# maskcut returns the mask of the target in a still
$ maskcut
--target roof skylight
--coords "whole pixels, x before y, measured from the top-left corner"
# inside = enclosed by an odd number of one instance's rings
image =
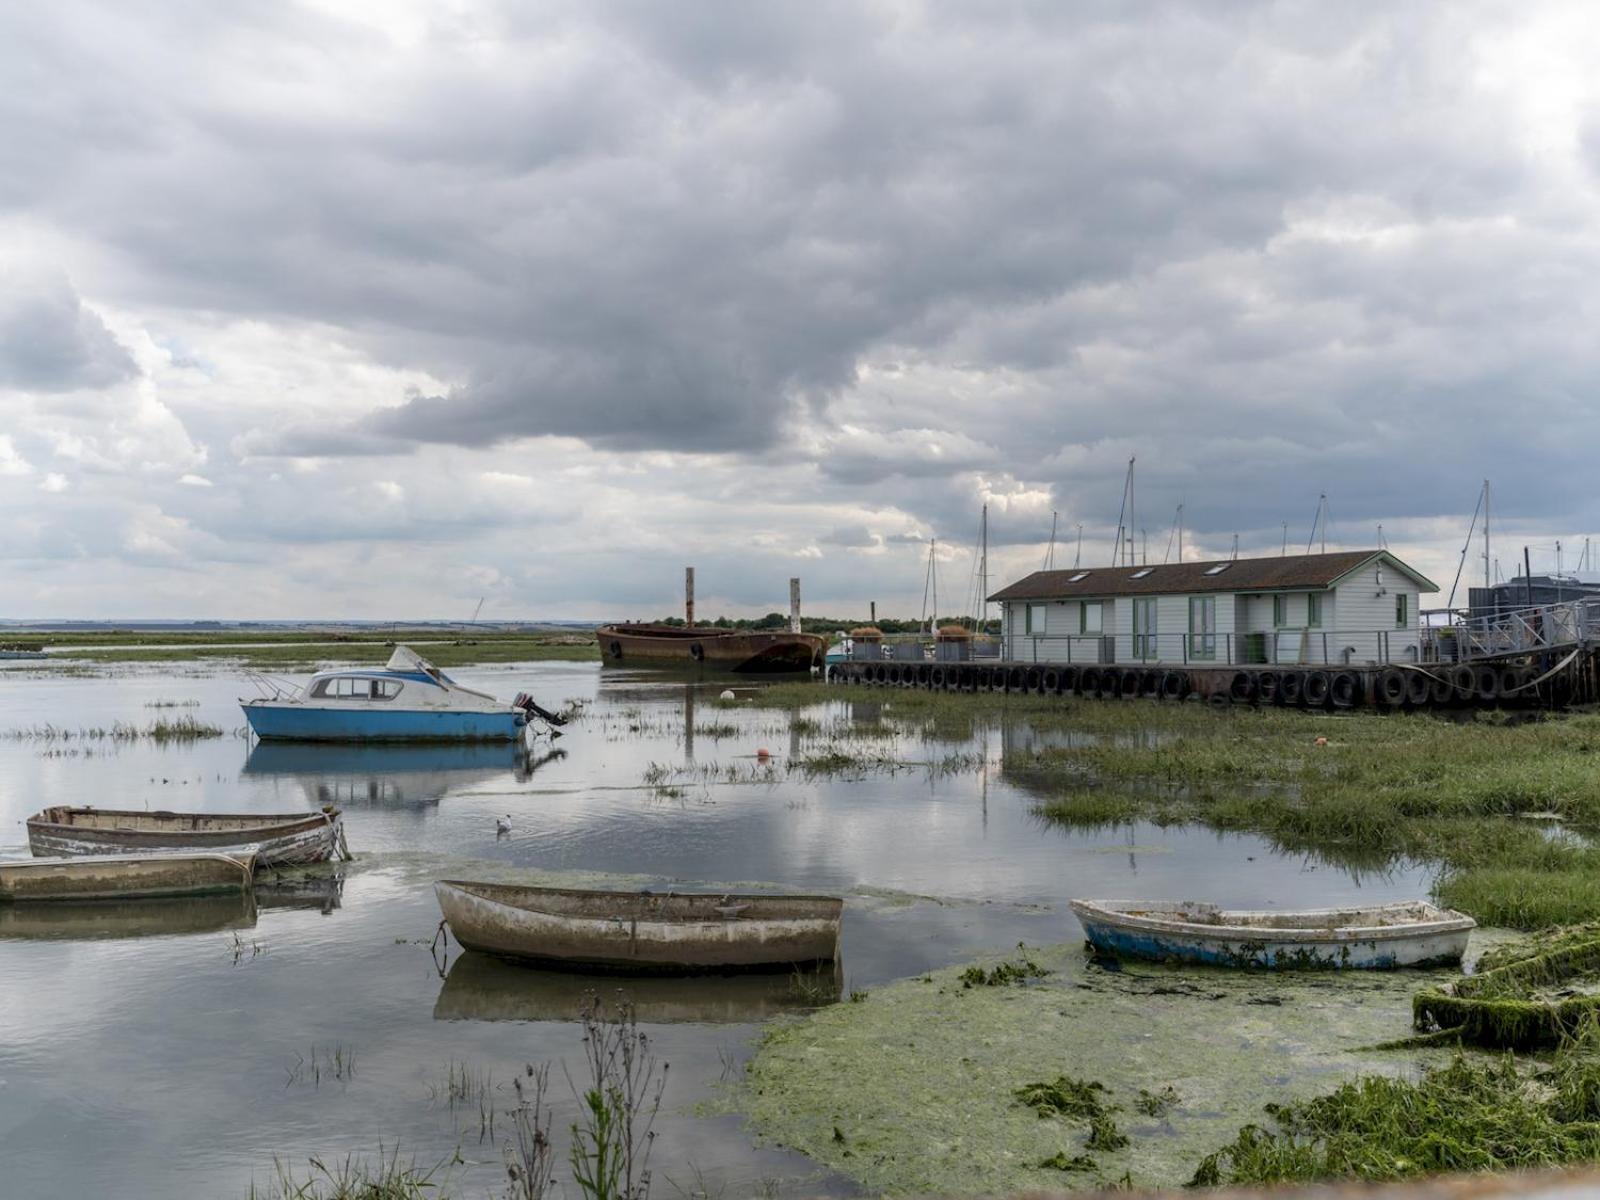
[[[1232,564],[1231,562],[1224,562],[1212,566],[1206,569],[1203,573],[1207,576],[1214,576],[1220,574],[1229,568]]]
[[[1089,576],[1089,571],[1080,571],[1069,577],[1067,582],[1074,583],[1081,581]]]
[[[1141,579],[1150,575],[1153,571],[1153,567],[1145,567],[1131,574],[1130,579]]]

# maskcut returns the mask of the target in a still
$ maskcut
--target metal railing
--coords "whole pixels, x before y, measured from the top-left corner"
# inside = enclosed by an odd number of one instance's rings
[[[1435,610],[1422,613],[1424,640],[1432,661],[1444,662],[1521,656],[1575,648],[1600,640],[1600,598],[1587,598],[1509,610],[1483,617],[1470,617],[1457,610]]]
[[[1415,664],[1428,661],[1421,632],[1415,628],[1364,630],[1287,628],[1264,631],[1159,634],[1051,635],[1010,634],[1005,640],[1002,657],[1008,661],[1080,664],[1139,663],[1170,665],[1316,665]]]

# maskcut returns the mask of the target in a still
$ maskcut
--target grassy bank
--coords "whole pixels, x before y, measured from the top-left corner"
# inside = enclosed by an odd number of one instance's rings
[[[465,638],[450,638],[435,630],[401,631],[379,637],[336,638],[314,633],[265,637],[209,634],[42,639],[53,645],[74,647],[47,660],[64,663],[209,662],[236,664],[259,670],[309,669],[324,664],[380,665],[388,659],[395,644],[407,644],[440,667],[547,660],[598,661],[599,651],[591,634],[478,634]]]

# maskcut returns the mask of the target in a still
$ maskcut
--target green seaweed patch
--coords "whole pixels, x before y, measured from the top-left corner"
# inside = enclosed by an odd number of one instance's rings
[[[1108,1091],[1104,1084],[1096,1081],[1074,1079],[1062,1074],[1055,1081],[1047,1083],[1041,1082],[1024,1085],[1014,1093],[1017,1100],[1034,1110],[1041,1118],[1062,1117],[1077,1119],[1094,1119],[1104,1116],[1107,1110],[1099,1097]]]
[[[1113,1119],[1108,1115],[1103,1114],[1093,1118],[1091,1122],[1090,1135],[1085,1144],[1085,1149],[1101,1151],[1117,1151],[1130,1145],[1131,1139],[1121,1132]]]
[[[1169,1084],[1156,1091],[1140,1088],[1134,1103],[1135,1110],[1148,1116],[1159,1118],[1163,1117],[1181,1102],[1181,1098],[1176,1090]]]
[[[1048,1158],[1042,1160],[1037,1164],[1039,1169],[1065,1172],[1098,1171],[1098,1163],[1092,1156],[1081,1154],[1069,1157],[1063,1149]]]
[[[1202,1160],[1190,1182],[1194,1186],[1247,1185],[1343,1178],[1388,1180],[1438,1172],[1510,1170],[1592,1161],[1600,1157],[1600,1124],[1595,1121],[1600,1069],[1591,1044],[1569,1050],[1557,1067],[1532,1077],[1509,1055],[1488,1064],[1458,1056],[1442,1067],[1425,1072],[1419,1081],[1365,1075],[1311,1100],[1266,1107],[1277,1129],[1251,1124],[1241,1129],[1234,1141]]]
[[[1541,953],[1528,946],[1504,949],[1489,959],[1491,967],[1441,987],[1423,988],[1413,999],[1413,1025],[1421,1032],[1451,1031],[1467,1042],[1507,1049],[1528,1050],[1551,1048],[1580,1033],[1600,1017],[1600,995],[1583,993],[1567,985],[1600,975],[1600,937],[1592,927],[1577,931],[1568,931],[1552,939],[1550,948]],[[1565,986],[1560,994],[1548,996],[1541,992]]]
[[[983,987],[995,987],[1026,983],[1030,979],[1041,978],[1050,974],[1050,970],[1042,966],[1029,954],[1025,945],[1019,942],[1017,959],[1005,961],[987,970],[980,964],[975,964],[963,969],[959,977],[964,988]]]
[[[1022,987],[962,987],[963,964],[876,987],[870,1003],[833,1005],[768,1027],[736,1096],[760,1139],[792,1148],[851,1178],[872,1194],[982,1194],[1045,1188],[1092,1189],[1103,1179],[1127,1177],[1137,1187],[1174,1187],[1191,1178],[1199,1161],[1261,1116],[1263,1105],[1309,1099],[1362,1072],[1400,1074],[1449,1059],[1451,1051],[1425,1047],[1398,1053],[1370,1049],[1409,1031],[1411,994],[1419,984],[1452,979],[1448,972],[1251,973],[1130,961],[1114,972],[1095,966],[1077,944],[1030,949],[1033,959],[1053,972]],[[1065,1157],[1092,1153],[1100,1170],[1068,1172],[1039,1166],[1063,1150],[1063,1121],[1041,1119],[1015,1095],[1020,1084],[1061,1078],[1101,1082],[1106,1092],[1090,1091],[1132,1142],[1112,1152],[1068,1146]],[[1140,1088],[1160,1097],[1167,1086],[1183,1100],[1158,1120],[1138,1108]],[[835,1126],[848,1134],[848,1144],[832,1140]]]

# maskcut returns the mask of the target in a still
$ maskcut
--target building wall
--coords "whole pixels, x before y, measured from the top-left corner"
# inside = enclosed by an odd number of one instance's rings
[[[1215,599],[1216,664],[1245,661],[1245,634],[1264,633],[1266,660],[1285,663],[1342,662],[1364,665],[1387,658],[1400,662],[1415,660],[1420,652],[1420,594],[1416,582],[1392,566],[1374,562],[1331,589],[1322,592],[1321,626],[1309,628],[1308,590],[1280,593],[1288,598],[1284,626],[1274,627],[1273,593],[1202,593]],[[1007,602],[1001,606],[1006,635],[1005,656],[1016,661],[1098,662],[1099,645],[1094,637],[1081,635],[1083,600],[1044,601],[1044,629],[1026,633],[1025,602]],[[1189,637],[1189,594],[1169,594],[1157,596],[1155,646],[1143,661],[1173,664],[1198,660]],[[1115,662],[1137,662],[1133,625],[1135,597],[1102,598],[1103,634],[1113,640]],[[1395,598],[1406,595],[1407,619],[1404,629],[1395,625]]]
[[[1338,626],[1340,637],[1330,640],[1330,656],[1335,662],[1344,661],[1346,652],[1351,663],[1359,665],[1383,660],[1386,646],[1388,660],[1399,662],[1414,660],[1420,650],[1419,588],[1412,579],[1389,565],[1374,562],[1341,581],[1337,589]],[[1407,620],[1405,628],[1397,628],[1395,618],[1396,595],[1407,596]]]

